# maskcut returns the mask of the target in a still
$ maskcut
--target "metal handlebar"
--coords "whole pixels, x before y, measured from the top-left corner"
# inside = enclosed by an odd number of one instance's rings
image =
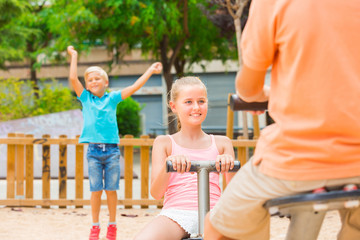
[[[234,95],[231,95],[229,103],[230,107],[233,111],[252,110],[267,110],[268,106],[268,102],[246,102],[240,98],[239,97],[237,94],[232,94]]]
[[[215,165],[215,161],[191,161],[190,172],[197,172],[198,192],[198,224],[199,229],[198,230],[199,236],[202,236],[204,232],[204,223],[206,214],[210,209],[210,201],[209,178],[209,172],[217,172]],[[166,172],[177,172],[173,168],[172,162],[169,159],[166,163]],[[234,163],[234,168],[228,172],[237,172],[240,168],[240,163],[237,159]]]
[[[190,172],[197,172],[202,169],[207,169],[208,172],[217,172],[215,164],[217,163],[214,161],[191,161],[191,165],[189,173]],[[233,169],[232,169],[227,172],[237,172],[240,168],[240,161],[236,160],[235,159]],[[177,171],[173,169],[173,167],[172,163],[169,159],[166,164],[166,172],[175,172]],[[220,164],[220,170],[221,168],[221,162]]]

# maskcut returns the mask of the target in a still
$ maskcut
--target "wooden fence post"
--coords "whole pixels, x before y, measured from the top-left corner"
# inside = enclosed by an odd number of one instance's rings
[[[50,198],[50,145],[45,143],[48,141],[46,140],[45,140],[42,146],[42,196],[43,200],[51,199]],[[45,139],[50,138],[50,135],[46,134],[42,136]],[[45,208],[49,208],[49,206],[42,206]]]
[[[24,161],[25,155],[24,148],[26,147],[21,143],[16,145],[16,160],[15,164],[16,172],[16,194],[15,198],[22,199],[26,198],[25,197],[24,185],[25,175],[25,159]],[[24,137],[24,134],[18,133],[17,132],[16,137]]]
[[[227,121],[226,132],[226,136],[230,138],[231,139],[233,139],[233,134],[234,116],[234,111],[231,109],[230,104],[230,99],[232,95],[230,92],[228,96],[227,107]]]
[[[13,144],[8,144],[7,153],[7,197],[8,199],[15,198],[15,145]],[[16,136],[15,133],[9,133],[7,138],[11,138]]]
[[[258,139],[260,135],[260,130],[259,117],[258,115],[254,115],[252,116],[253,120],[253,139],[256,140]]]
[[[150,147],[148,146],[141,146],[140,148],[140,152],[141,172],[141,198],[144,199],[148,199],[149,197],[149,153]],[[142,135],[140,138],[144,140],[149,139],[149,136],[147,135]],[[150,206],[146,205],[141,205],[141,208],[147,208]]]
[[[33,153],[34,145],[32,144],[26,144],[26,158],[25,156],[26,162],[26,174],[25,178],[26,184],[26,190],[25,195],[27,199],[33,199],[33,191],[34,171],[34,157]],[[32,138],[35,136],[31,134],[29,134],[25,136],[28,138]]]
[[[75,177],[75,185],[76,185],[75,189],[75,193],[76,199],[83,199],[83,183],[84,175],[83,166],[84,152],[84,148],[83,144],[81,144],[77,143],[75,149],[76,149]],[[76,206],[76,208],[80,208],[83,206]],[[77,141],[78,143],[79,137],[79,136],[77,136]]]
[[[247,147],[238,147],[238,159],[240,162],[241,166],[244,166],[247,161]],[[240,136],[236,139],[247,139],[243,136]]]
[[[65,144],[60,143],[59,146],[59,177],[58,175],[59,183],[59,199],[66,199],[67,189],[67,145]],[[61,135],[60,134],[59,139],[65,139],[68,137],[65,135]],[[66,208],[66,206],[59,206],[59,208]]]
[[[132,199],[132,193],[133,169],[133,146],[131,145],[127,145],[129,146],[124,146],[124,152],[125,164],[124,162],[125,169],[124,173],[125,185],[125,199]],[[134,137],[131,135],[125,135],[124,138],[128,139],[132,139]],[[125,208],[129,208],[132,206],[130,205],[125,205]]]

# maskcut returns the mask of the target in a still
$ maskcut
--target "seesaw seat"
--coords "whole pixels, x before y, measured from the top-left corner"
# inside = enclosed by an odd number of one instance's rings
[[[307,193],[282,197],[269,200],[263,205],[269,212],[273,216],[277,215],[281,217],[285,216],[290,218],[290,224],[287,233],[286,240],[313,240],[317,239],[322,223],[327,211],[344,209],[347,208],[355,208],[360,206],[360,190],[354,190],[346,191],[337,189],[344,186],[339,186],[336,190],[320,193]]]

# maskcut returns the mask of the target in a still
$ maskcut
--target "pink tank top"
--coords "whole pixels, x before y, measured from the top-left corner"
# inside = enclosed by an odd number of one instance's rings
[[[197,210],[198,206],[197,187],[197,174],[185,173],[182,174],[178,173],[171,173],[168,186],[164,196],[163,208],[167,209],[171,208],[185,210]],[[219,153],[216,145],[214,136],[210,134],[211,138],[211,146],[205,149],[191,149],[182,147],[177,144],[174,140],[172,136],[168,135],[170,137],[172,144],[172,151],[171,155],[183,155],[187,156],[191,160],[204,161],[211,160],[215,160]],[[212,172],[209,176],[210,198],[210,208],[213,208],[220,197],[221,193],[221,190],[219,186],[219,173]]]

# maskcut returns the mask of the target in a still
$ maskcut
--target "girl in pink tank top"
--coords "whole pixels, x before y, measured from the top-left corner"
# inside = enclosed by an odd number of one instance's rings
[[[170,100],[169,105],[172,111],[177,117],[179,131],[174,134],[165,136],[159,136],[155,139],[152,151],[151,194],[155,199],[159,199],[164,198],[163,208],[160,214],[149,223],[135,238],[139,240],[148,239],[160,240],[163,239],[180,239],[188,237],[193,234],[197,234],[198,226],[198,220],[197,209],[198,205],[197,194],[197,175],[189,172],[190,166],[192,160],[202,161],[215,160],[218,171],[224,173],[228,182],[234,173],[225,173],[234,167],[234,153],[232,144],[230,139],[224,136],[215,136],[206,134],[202,129],[201,126],[206,117],[208,109],[208,104],[206,87],[198,77],[185,77],[174,81],[170,94]],[[221,192],[219,184],[219,173],[210,173],[210,208],[212,208],[220,197]],[[177,173],[166,173],[166,161],[171,160]],[[220,169],[220,163],[224,168]]]

